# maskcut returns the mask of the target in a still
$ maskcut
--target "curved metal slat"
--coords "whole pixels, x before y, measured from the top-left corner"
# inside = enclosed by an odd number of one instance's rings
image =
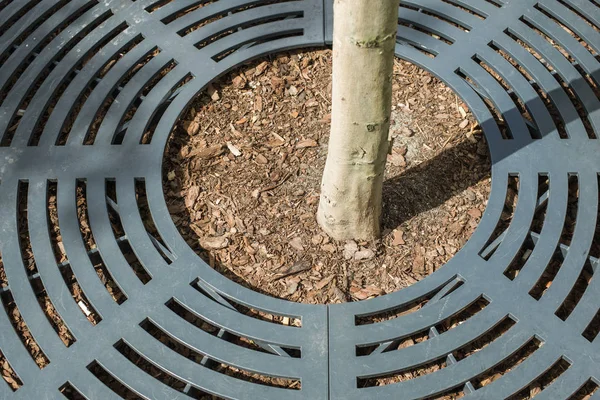
[[[549,13],[567,26],[568,26],[592,47],[596,52],[600,52],[600,42],[599,33],[587,24],[581,21],[578,16],[566,7],[555,0],[541,0],[539,3],[540,7]]]
[[[123,145],[128,145],[132,146],[139,144],[155,114],[160,108],[165,106],[168,101],[170,101],[169,96],[172,96],[174,88],[189,74],[184,68],[179,68],[175,67],[173,70],[169,71],[163,79],[147,94],[135,113],[133,117],[129,122],[124,138]]]
[[[159,74],[161,70],[171,61],[166,53],[161,53],[154,57],[138,71],[133,76],[127,83],[119,93],[110,107],[107,113],[107,117],[101,123],[96,139],[99,145],[106,145],[110,144],[123,118],[128,110],[141,93],[144,87],[154,78]]]
[[[31,335],[42,351],[50,361],[63,352],[65,348],[46,317],[37,299],[26,273],[26,269],[22,258],[19,240],[19,232],[17,219],[1,217],[4,221],[2,234],[0,240],[3,244],[2,255],[4,267],[14,301]],[[12,210],[16,211],[18,203],[17,195],[18,191],[15,186],[15,190],[10,191],[1,199],[2,203],[0,207],[3,213],[8,213]],[[3,191],[8,187],[7,183],[3,183],[2,187]],[[33,206],[29,201],[26,208]]]
[[[38,268],[39,274],[50,299],[67,326],[76,338],[85,335],[91,334],[91,325],[85,318],[83,314],[72,297],[60,273],[53,254],[49,232],[47,213],[47,182],[33,181],[29,185],[30,191],[29,200],[30,206],[28,210],[30,232],[32,249]]]
[[[181,380],[208,392],[227,398],[238,398],[242,396],[250,398],[279,399],[283,397],[293,399],[300,399],[310,395],[299,390],[287,389],[255,384],[220,373],[196,364],[184,357],[173,351],[165,351],[164,347],[152,336],[139,334],[134,338],[125,337],[124,340],[135,350],[145,358],[155,364],[160,365],[160,369]],[[310,392],[310,388],[306,391]]]
[[[4,132],[11,118],[17,111],[18,106],[26,95],[31,89],[30,84],[36,80],[47,67],[61,49],[71,40],[75,37],[78,30],[82,30],[96,18],[98,12],[95,7],[78,18],[76,22],[70,25],[71,30],[64,30],[50,42],[48,46],[41,50],[39,54],[35,56],[35,62],[28,66],[15,84],[0,108],[0,113],[3,117],[0,121],[0,131]],[[15,70],[21,65],[23,60],[28,58],[35,52],[38,35],[45,37],[60,25],[62,14],[52,18],[39,28],[40,32],[34,32],[11,56],[3,67],[6,72],[0,75],[0,88],[4,88],[7,82],[13,75]],[[75,14],[86,5],[81,1],[75,1],[69,7],[62,10]]]
[[[14,1],[1,11],[0,16],[1,25],[0,29],[4,30],[5,25],[15,18],[25,8],[30,8],[26,13],[12,24],[8,30],[4,31],[0,38],[0,54],[4,54],[13,44],[18,37],[23,34],[28,27],[38,25],[35,23],[40,21],[40,17],[57,6],[55,2],[49,1],[41,2],[38,0],[31,0],[26,3],[24,2]]]
[[[470,30],[475,26],[480,23],[481,20],[475,16],[456,7],[451,5],[451,2],[448,3],[437,0],[421,0],[417,1],[413,0],[404,0],[401,4],[419,8],[426,11],[434,13],[439,17],[441,17],[459,25],[464,26]],[[400,14],[402,14],[401,10]]]
[[[556,71],[575,93],[578,98],[583,104],[587,110],[598,110],[600,107],[600,103],[588,85],[582,80],[581,76],[569,62],[549,43],[539,35],[530,30],[529,33],[521,23],[514,27],[514,32],[521,37],[539,53]],[[565,95],[556,96],[556,105],[565,123],[565,128],[570,137],[583,139],[586,138],[585,129],[578,115],[574,105]]]
[[[110,314],[113,309],[117,306],[103,285],[95,271],[83,244],[83,239],[81,235],[77,213],[76,182],[67,180],[58,180],[57,199],[58,218],[59,222],[64,246],[66,254],[75,277],[80,285],[82,291],[89,300],[91,304],[101,317],[105,314]]]
[[[420,398],[441,393],[465,383],[480,374],[490,369],[504,359],[509,357],[527,343],[531,336],[520,331],[512,334],[503,336],[485,348],[462,361],[430,374],[407,381],[379,387],[372,387],[355,390],[347,399],[354,399],[364,398],[395,399],[399,390],[408,398]]]
[[[80,97],[85,90],[96,80],[95,76],[99,74],[103,67],[106,68],[106,64],[122,49],[132,42],[134,38],[135,32],[128,28],[121,33],[113,40],[101,49],[81,70],[70,83],[58,100],[47,121],[39,141],[39,146],[45,148],[55,144],[68,116],[73,110],[76,104],[87,100]]]
[[[87,57],[88,52],[92,51],[97,44],[97,39],[96,35],[108,35],[112,31],[119,29],[120,23],[115,19],[111,18],[89,34],[70,51],[65,56],[56,66],[36,91],[23,116],[23,120],[18,126],[13,139],[12,145],[19,147],[27,146],[30,140],[31,133],[39,122],[40,117],[46,109],[51,98],[55,91],[68,76],[72,73],[75,66],[79,61]]]
[[[213,336],[190,324],[165,307],[152,315],[148,318],[162,330],[179,342],[199,353],[204,354],[212,359],[235,367],[262,374],[273,376],[301,377],[301,370],[297,366],[301,363],[301,359],[292,359],[259,352],[239,346],[232,345],[224,339]]]
[[[489,310],[485,310],[456,327],[435,337],[400,350],[393,350],[380,354],[360,357],[361,362],[354,371],[358,376],[368,376],[374,373],[382,375],[410,369],[442,359],[470,343],[485,335],[501,322],[505,316],[499,309],[491,306]]]
[[[480,88],[485,88],[484,94],[488,96],[506,122],[515,141],[522,142],[530,140],[529,131],[519,111],[516,107],[514,102],[498,82],[486,71],[472,62],[460,70],[465,74]]]
[[[477,390],[473,393],[465,398],[470,400],[481,399],[481,400],[496,396],[500,398],[507,398],[518,393],[528,386],[545,372],[558,359],[557,352],[548,345],[544,345],[543,347],[535,352],[512,370],[493,382]]]
[[[596,220],[598,200],[598,183],[597,173],[589,171],[582,171],[578,174],[579,186],[579,198],[577,217],[575,223],[575,228],[568,252],[563,262],[563,265],[556,276],[553,283],[548,289],[547,293],[541,300],[543,305],[553,310],[557,309],[571,290],[577,279],[587,260],[587,255],[590,248],[597,222]]]
[[[128,293],[134,293],[143,289],[143,285],[133,272],[119,248],[111,228],[108,216],[108,206],[106,200],[106,193],[105,189],[106,183],[105,179],[98,178],[88,180],[87,184],[88,198],[88,206],[90,225],[92,231],[97,242],[99,252],[105,264],[107,269],[114,278],[117,285],[124,293],[128,297]]]
[[[110,70],[97,85],[86,100],[78,114],[73,124],[66,144],[73,147],[81,145],[88,133],[93,121],[97,116],[104,101],[118,88],[119,82],[122,79],[147,55],[152,51],[154,45],[148,41],[143,41],[135,47],[135,48],[124,55]]]

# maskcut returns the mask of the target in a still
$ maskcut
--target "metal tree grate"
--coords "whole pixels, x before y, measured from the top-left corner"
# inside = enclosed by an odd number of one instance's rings
[[[600,385],[600,301],[598,209],[600,110],[600,3],[596,0],[402,0],[396,54],[430,71],[444,81],[468,104],[483,128],[492,156],[492,194],[480,225],[464,248],[443,268],[414,286],[370,301],[328,306],[295,304],[267,297],[234,284],[206,265],[185,243],[171,220],[162,192],[161,163],[169,132],[191,100],[213,80],[245,61],[278,51],[331,44],[332,0],[261,1],[135,0],[5,0],[0,3],[0,252],[5,276],[0,275],[0,358],[7,383],[0,382],[0,398],[132,398],[161,399],[217,397],[235,399],[433,399],[449,393],[480,399],[526,398],[553,399],[585,399]]]

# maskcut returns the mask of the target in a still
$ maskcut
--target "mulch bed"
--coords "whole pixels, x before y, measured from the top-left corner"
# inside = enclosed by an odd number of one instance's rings
[[[384,189],[383,238],[374,242],[337,242],[329,239],[321,230],[315,220],[321,177],[326,156],[331,117],[331,50],[285,53],[241,67],[210,86],[190,107],[173,133],[164,158],[164,188],[173,220],[190,246],[213,267],[239,283],[273,296],[306,303],[327,303],[360,300],[392,292],[412,284],[438,269],[462,247],[475,229],[484,210],[490,189],[490,162],[486,144],[479,127],[467,108],[448,87],[428,73],[406,61],[395,61],[391,134],[395,142],[388,159]]]

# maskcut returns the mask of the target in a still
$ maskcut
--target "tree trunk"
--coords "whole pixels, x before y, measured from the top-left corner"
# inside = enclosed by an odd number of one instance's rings
[[[332,120],[327,159],[323,176],[317,220],[326,233],[335,239],[373,239],[380,236],[383,176],[389,145],[388,137],[390,120],[392,81],[395,43],[397,28],[399,0],[335,0],[334,4]]]

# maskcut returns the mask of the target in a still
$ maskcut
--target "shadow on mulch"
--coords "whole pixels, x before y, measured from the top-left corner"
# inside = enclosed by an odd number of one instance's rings
[[[472,157],[474,144],[465,139],[463,142],[444,151],[433,158],[409,169],[400,175],[385,181],[383,188],[383,229],[395,229],[405,222],[422,213],[438,207],[457,194],[491,176],[490,171],[489,157],[480,155],[475,159],[473,168],[461,168],[453,173],[449,173],[449,169],[453,169],[462,164],[461,159]]]
[[[396,229],[403,223],[420,214],[440,206],[453,197],[470,187],[490,177],[491,166],[487,146],[484,154],[475,155],[474,149],[478,146],[466,139],[462,142],[447,149],[433,158],[409,169],[400,175],[385,181],[383,188],[383,229]],[[190,226],[193,222],[193,218],[185,204],[185,195],[168,197],[169,209],[178,210],[176,224],[183,238],[196,253],[215,270],[229,279],[251,290],[273,297],[274,295],[250,283],[242,277],[237,275],[216,258],[212,251],[200,247],[200,236]],[[179,140],[169,140],[169,146],[175,146],[177,151],[169,153],[171,165],[182,166],[184,159],[178,150],[190,144],[189,136],[177,129],[171,135],[180,135]],[[465,166],[464,158],[470,158],[473,166]],[[165,173],[163,184],[167,190],[169,183]],[[456,171],[452,174],[448,173],[448,169]],[[167,152],[174,150],[168,147]],[[172,158],[174,152],[177,156]]]

